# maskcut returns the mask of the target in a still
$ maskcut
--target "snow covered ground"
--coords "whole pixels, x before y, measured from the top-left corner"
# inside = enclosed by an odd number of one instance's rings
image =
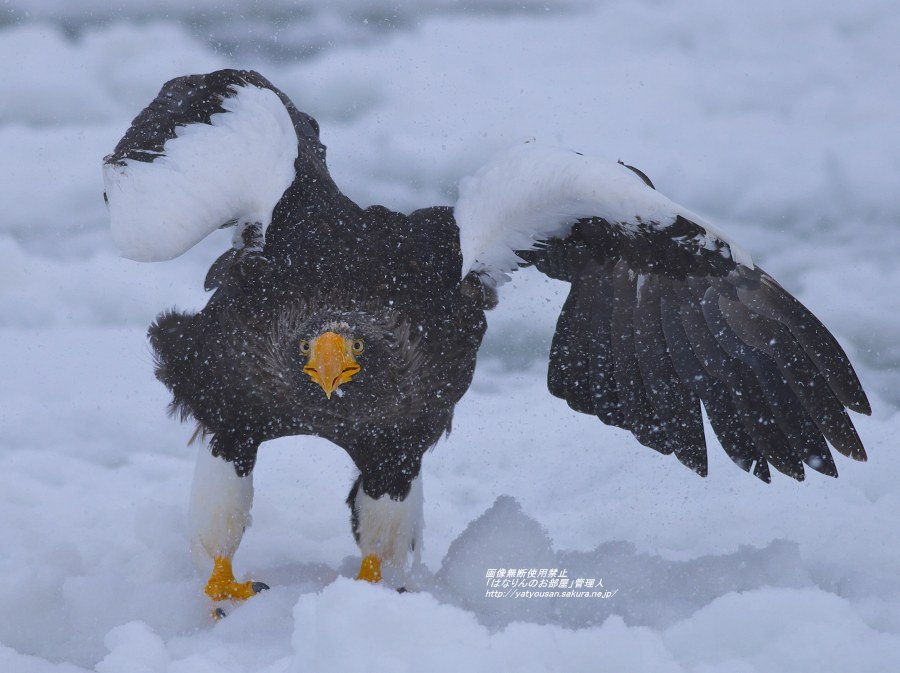
[[[900,294],[900,8],[893,0],[837,1],[768,0],[729,6],[700,0],[543,3],[495,1],[467,10],[452,2],[337,2],[327,11],[293,3],[144,1],[134,10],[122,3],[9,0],[0,7],[0,356],[0,575],[0,670],[26,673],[265,671],[900,671]],[[575,414],[545,391],[546,352],[564,288],[528,271],[503,290],[472,391],[459,406],[453,435],[425,459],[426,547],[413,592],[402,595],[349,580],[359,563],[343,501],[354,474],[347,456],[322,440],[288,438],[265,445],[256,472],[255,522],[236,557],[236,569],[273,586],[213,624],[187,549],[185,507],[195,449],[184,446],[192,429],[165,418],[166,392],[153,378],[144,329],[160,308],[202,306],[202,275],[229,235],[215,236],[172,263],[144,265],[119,259],[110,244],[99,162],[168,77],[224,66],[257,67],[321,123],[335,180],[357,201],[405,209],[453,201],[457,183],[501,147],[530,135],[640,166],[663,193],[721,226],[824,320],[846,347],[874,404],[873,417],[855,419],[871,460],[863,465],[838,457],[839,480],[813,474],[801,485],[779,475],[769,487],[740,472],[711,439],[710,476],[706,481],[594,419]],[[486,570],[533,567],[601,581],[611,598],[497,598],[485,596]]]

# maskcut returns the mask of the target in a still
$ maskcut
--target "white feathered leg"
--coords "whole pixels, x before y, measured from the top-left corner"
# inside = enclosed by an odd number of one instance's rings
[[[388,494],[375,499],[366,494],[361,480],[353,505],[355,520],[355,531],[363,558],[358,578],[376,583],[382,579],[382,564],[388,569],[399,574],[402,581],[411,562],[417,563],[421,556],[424,526],[423,517],[423,498],[422,479],[421,474],[412,481],[410,491],[404,500],[393,500]]]
[[[244,531],[251,523],[250,511],[253,497],[252,473],[244,477],[238,477],[232,463],[212,455],[208,446],[200,445],[198,452],[191,492],[189,510],[189,522],[191,533],[191,552],[195,563],[204,568],[208,566],[208,558],[214,559],[219,556],[232,557],[240,544]]]
[[[189,509],[189,524],[191,532],[191,551],[194,562],[203,570],[209,567],[208,559],[213,559],[213,570],[204,592],[214,600],[242,600],[268,587],[260,582],[250,582],[238,583],[234,578],[231,561],[241,541],[244,531],[251,523],[250,511],[253,497],[252,473],[243,477],[238,476],[232,463],[212,455],[208,446],[202,444],[199,448],[192,486]]]

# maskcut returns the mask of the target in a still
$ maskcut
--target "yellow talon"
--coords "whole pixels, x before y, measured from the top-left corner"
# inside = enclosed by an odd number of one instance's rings
[[[205,588],[205,594],[214,601],[228,600],[237,601],[246,599],[270,587],[262,583],[249,581],[240,583],[235,580],[232,568],[231,559],[227,557],[215,557],[214,562],[214,568]]]
[[[357,578],[357,580],[362,580],[374,583],[380,582],[382,578],[381,571],[381,565],[379,557],[373,553],[363,557]]]

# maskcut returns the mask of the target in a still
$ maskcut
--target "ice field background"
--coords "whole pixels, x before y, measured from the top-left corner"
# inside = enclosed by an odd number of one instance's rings
[[[896,671],[900,665],[900,266],[900,9],[894,1],[626,2],[232,2],[8,0],[0,5],[0,572],[0,670],[17,672],[394,671]],[[144,330],[160,309],[203,306],[202,279],[231,234],[216,235],[172,263],[142,264],[118,258],[108,232],[99,167],[136,114],[170,77],[224,67],[256,68],[319,121],[335,181],[362,206],[378,203],[403,211],[454,202],[458,182],[502,148],[529,136],[639,166],[667,196],[716,223],[823,320],[850,354],[873,405],[873,416],[853,418],[870,456],[865,465],[837,456],[838,480],[813,473],[801,484],[778,474],[766,486],[734,467],[709,431],[710,475],[707,480],[550,396],[545,385],[547,351],[566,287],[527,270],[501,291],[471,391],[458,407],[453,431],[424,461],[426,548],[409,594],[351,581],[359,562],[343,500],[355,474],[345,453],[321,439],[287,438],[264,445],[255,474],[254,520],[235,559],[236,571],[272,586],[215,624],[188,552],[185,510],[196,448],[185,446],[193,428],[166,418],[167,391],[155,380]],[[485,571],[496,568],[566,568],[570,576],[597,577],[616,594],[608,599],[505,599],[485,597]]]

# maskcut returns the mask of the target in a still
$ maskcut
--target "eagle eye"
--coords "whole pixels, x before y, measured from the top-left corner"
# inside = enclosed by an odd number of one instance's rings
[[[365,349],[365,345],[363,339],[355,339],[352,343],[351,347],[353,354],[357,355],[363,353]]]
[[[308,355],[311,350],[310,342],[307,340],[301,340],[299,344],[299,349],[302,355]]]

